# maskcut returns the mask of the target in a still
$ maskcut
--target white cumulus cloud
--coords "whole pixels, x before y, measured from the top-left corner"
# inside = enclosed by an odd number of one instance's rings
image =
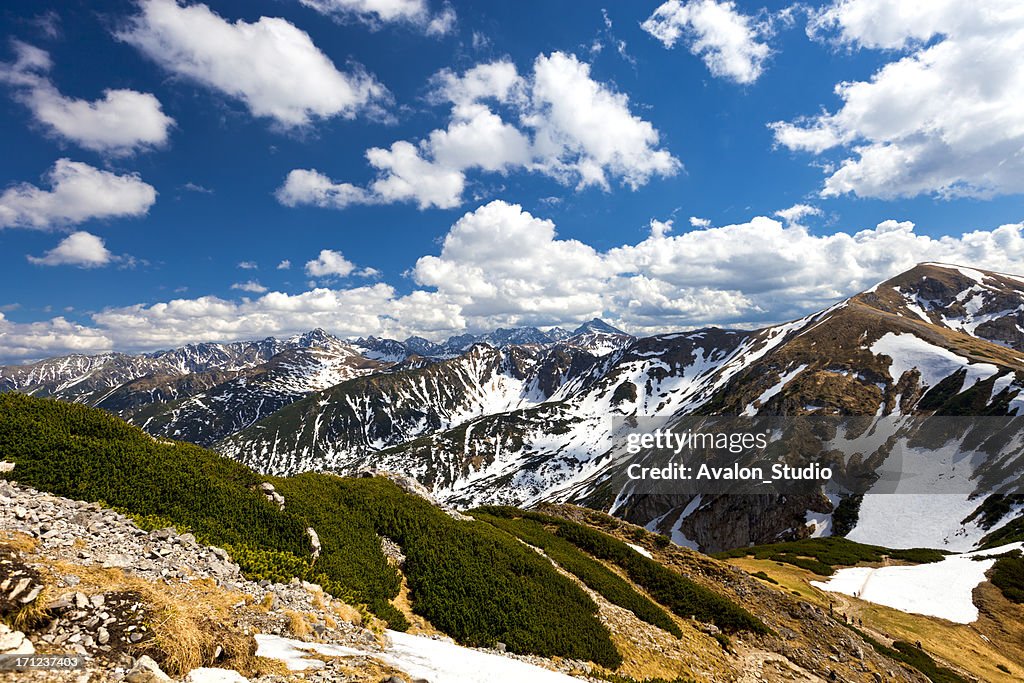
[[[313,42],[307,33],[282,18],[261,17],[255,22],[225,20],[204,4],[182,5],[176,0],[139,0],[139,12],[117,34],[120,39],[133,45],[171,73],[187,78],[243,102],[253,115],[270,118],[283,127],[303,126],[314,120],[338,116],[352,118],[362,111],[375,111],[388,97],[387,90],[360,67],[353,65],[347,73],[339,71],[332,62]]]
[[[670,49],[682,41],[694,55],[701,57],[712,74],[742,84],[754,83],[760,76],[771,51],[764,40],[771,31],[768,25],[738,11],[735,2],[715,0],[667,0],[642,24],[642,28]]]
[[[238,283],[233,283],[230,288],[233,290],[243,291],[244,292],[261,294],[267,292],[268,288],[264,286],[255,280],[249,280],[249,281]]]
[[[776,211],[774,215],[783,219],[787,224],[792,223],[796,223],[809,216],[818,216],[822,215],[822,211],[817,207],[802,203],[798,203],[790,207]]]
[[[333,250],[323,249],[315,260],[308,261],[305,265],[305,271],[308,276],[321,278],[326,277],[346,277],[354,272],[356,266],[339,252]]]
[[[99,353],[113,348],[117,342],[96,327],[71,322],[63,317],[58,317],[44,321],[29,323],[14,323],[6,319],[0,311],[0,358],[10,361],[22,359],[39,359],[56,355],[74,353]]]
[[[893,198],[929,194],[944,196],[984,196],[1024,192],[1024,49],[1024,4],[1013,0],[986,0],[982,2],[895,0],[837,0],[814,14],[808,30],[813,37],[853,49],[883,50],[892,58],[866,81],[840,82],[834,89],[842,103],[836,110],[772,125],[778,145],[818,155],[834,149],[841,156],[836,164],[830,164],[821,194],[827,197],[851,193],[863,197]]]
[[[384,23],[403,23],[418,27],[429,35],[445,35],[453,29],[456,22],[456,12],[449,6],[444,4],[438,12],[432,12],[426,0],[298,0],[301,4],[328,16],[343,20],[354,18],[364,21],[374,27]]]
[[[160,103],[154,95],[127,89],[106,89],[100,99],[91,101],[64,96],[48,77],[52,64],[48,53],[38,48],[16,41],[14,47],[17,57],[14,63],[0,64],[0,80],[14,88],[16,98],[30,109],[35,120],[56,136],[75,143],[86,149],[114,155],[126,155],[137,151],[164,146],[175,120],[163,113]]]
[[[628,96],[592,79],[589,65],[568,54],[557,52],[536,57],[530,74],[520,75],[515,65],[505,59],[475,66],[460,75],[446,69],[435,76],[431,101],[452,107],[447,127],[434,130],[418,142],[398,140],[388,148],[370,148],[365,155],[378,176],[365,187],[332,179],[317,169],[294,169],[275,194],[282,204],[342,208],[355,204],[414,202],[419,208],[460,206],[470,172],[509,174],[515,172],[540,172],[579,189],[592,185],[608,190],[614,180],[635,190],[655,176],[672,176],[682,167],[679,160],[661,146],[660,135],[651,123],[632,113]]]
[[[348,183],[336,183],[327,176],[313,169],[293,169],[287,176],[284,183],[274,193],[279,202],[286,206],[312,205],[324,208],[344,208],[352,204],[364,204],[373,202],[373,196],[363,189]]]
[[[40,257],[28,256],[28,260],[34,264],[46,266],[71,265],[86,268],[102,267],[117,259],[106,247],[103,240],[99,237],[84,231],[77,231],[60,241],[58,245]]]
[[[134,174],[120,175],[64,158],[57,161],[46,176],[51,189],[47,190],[28,183],[20,183],[6,189],[0,196],[0,228],[17,227],[40,229],[62,228],[99,218],[134,217],[145,215],[156,200],[156,190]]]

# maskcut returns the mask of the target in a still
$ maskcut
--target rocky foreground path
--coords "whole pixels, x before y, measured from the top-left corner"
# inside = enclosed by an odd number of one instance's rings
[[[165,529],[147,532],[123,515],[100,506],[41,493],[12,482],[0,481],[0,617],[15,628],[0,624],[0,653],[83,655],[85,667],[71,672],[27,671],[0,673],[0,680],[35,681],[58,680],[141,683],[183,680],[193,683],[227,682],[282,683],[293,681],[407,681],[412,679],[370,656],[387,644],[381,628],[358,610],[325,594],[318,586],[294,580],[287,585],[248,581],[223,549],[200,545],[191,534]],[[345,646],[366,655],[316,659],[305,671],[291,671],[280,661],[256,656],[256,633]]]

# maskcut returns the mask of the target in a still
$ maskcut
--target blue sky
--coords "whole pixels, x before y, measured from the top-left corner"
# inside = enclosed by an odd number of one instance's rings
[[[942,0],[922,14],[908,1],[852,0],[792,6],[782,2],[438,2],[434,0],[310,0],[54,2],[14,0],[0,9],[0,122],[4,150],[0,170],[0,360],[68,353],[164,348],[189,341],[281,336],[319,325],[339,334],[446,336],[505,324],[568,325],[599,315],[637,333],[708,325],[762,325],[809,312],[926,259],[1024,273],[1020,227],[1024,178],[1020,42],[1024,21],[1017,3],[1001,0],[967,4]]]

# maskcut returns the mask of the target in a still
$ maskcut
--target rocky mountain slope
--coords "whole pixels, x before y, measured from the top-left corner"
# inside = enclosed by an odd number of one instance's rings
[[[1012,504],[998,520],[974,514],[993,489],[980,487],[954,499],[855,498],[842,489],[801,496],[766,496],[740,503],[723,496],[633,495],[620,485],[612,449],[629,419],[655,417],[671,422],[694,415],[799,416],[847,416],[1008,415],[1019,411],[1024,364],[1019,350],[1024,309],[1024,280],[1013,276],[939,264],[924,264],[860,294],[801,320],[752,331],[707,329],[635,339],[596,319],[571,332],[525,328],[452,338],[440,344],[413,337],[403,342],[370,337],[344,343],[319,330],[285,342],[193,347],[151,356],[60,360],[0,369],[2,388],[85,402],[108,409],[162,438],[177,438],[211,446],[265,473],[393,471],[416,477],[440,499],[464,507],[492,503],[526,505],[546,500],[576,502],[605,510],[668,535],[679,543],[711,550],[838,531],[868,542],[885,541],[884,519],[920,507],[946,520],[907,542],[961,546],[1015,517],[1024,505]],[[841,522],[833,527],[833,514],[841,504]]]
[[[601,377],[608,361],[577,349],[560,345],[552,347],[512,346],[501,349],[478,343],[462,355],[420,367],[356,379],[313,394],[240,431],[218,446],[221,451],[266,473],[289,474],[308,469],[358,469],[362,458],[373,460],[380,450],[468,423],[477,418],[558,401]],[[313,462],[322,463],[314,468],[304,465]]]
[[[924,681],[920,671],[876,648],[821,609],[714,559],[668,544],[664,538],[599,514],[572,507],[546,508],[538,526],[534,514],[509,508],[474,511],[472,518],[441,510],[417,494],[418,484],[380,478],[344,479],[327,475],[267,479],[213,453],[190,446],[158,442],[94,409],[23,397],[0,397],[0,446],[9,457],[0,486],[0,557],[6,577],[0,588],[1,645],[24,652],[86,654],[95,680],[242,680],[241,676],[267,683],[298,680],[405,681],[425,676],[431,681],[551,681],[664,678],[733,682],[756,670],[762,680]],[[370,610],[407,632],[385,631]],[[123,512],[109,510],[95,501],[100,497],[117,503]],[[475,650],[443,642],[443,632]],[[517,538],[529,529],[532,548]],[[373,582],[390,574],[396,581]]]
[[[318,410],[292,422],[304,424],[305,442],[289,441],[296,430],[272,419],[247,428],[219,446],[223,451],[257,466],[281,472],[283,451],[290,458],[283,470],[322,469],[349,471],[370,467],[406,472],[419,478],[444,500],[466,506],[487,503],[529,504],[541,500],[575,501],[606,510],[669,535],[679,543],[711,549],[825,533],[831,530],[832,514],[843,496],[824,492],[812,496],[768,497],[738,505],[726,497],[634,497],[607,488],[617,417],[659,416],[669,419],[690,415],[811,416],[970,414],[1006,415],[1016,413],[1024,363],[1014,348],[970,333],[979,330],[1010,329],[1024,303],[1016,278],[966,269],[926,264],[822,312],[797,321],[752,332],[711,329],[645,338],[605,357],[597,378],[538,403],[483,415],[461,424],[410,432],[372,449],[350,435],[361,433],[363,426],[329,418],[317,422]],[[978,539],[987,529],[963,522],[981,505],[989,491],[976,490],[949,505],[949,500],[927,508],[950,518],[928,543],[948,543],[951,536]],[[965,323],[954,303],[967,300],[986,325]],[[935,320],[915,313],[906,301],[930,301]],[[872,515],[865,511],[861,540],[885,542],[870,527]],[[908,512],[921,503],[900,502]],[[1011,520],[1019,507],[994,523]],[[944,318],[936,311],[951,306]]]
[[[427,644],[452,642],[419,629],[420,636],[381,631],[378,622],[315,585],[297,579],[285,584],[249,580],[221,548],[202,546],[191,534],[165,528],[146,532],[125,516],[94,504],[70,500],[0,481],[0,558],[10,577],[29,581],[5,586],[0,597],[0,619],[17,619],[19,631],[0,625],[0,642],[7,652],[42,655],[57,653],[87,656],[85,671],[96,681],[220,681],[272,683],[305,681],[404,682],[423,672],[433,681],[536,680],[554,683],[591,679],[592,664],[502,653],[498,650],[468,650],[452,645],[440,650]],[[591,591],[616,639],[633,647],[628,672],[691,671],[705,681],[735,681],[746,666],[758,669],[761,681],[819,680],[833,670],[852,681],[873,681],[872,671],[896,681],[924,681],[918,672],[879,654],[824,613],[709,559],[697,560],[684,551],[654,550],[711,585],[727,583],[736,594],[782,610],[771,620],[784,636],[731,642],[732,654],[723,650],[710,635],[689,627],[683,641],[659,632]],[[472,657],[473,674],[489,678],[451,677],[460,659]],[[16,680],[52,680],[53,673],[21,671]],[[433,650],[444,654],[433,662],[428,658]]]

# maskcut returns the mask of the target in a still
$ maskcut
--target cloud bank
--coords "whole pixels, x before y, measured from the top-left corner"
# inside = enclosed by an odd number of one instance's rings
[[[239,289],[258,296],[234,300],[210,296],[112,308],[93,314],[85,325],[60,318],[25,325],[0,318],[0,357],[7,359],[37,357],[76,351],[163,349],[187,341],[220,341],[288,335],[320,326],[344,337],[371,334],[403,338],[413,333],[436,339],[459,333],[520,325],[571,325],[598,315],[625,329],[641,334],[708,325],[755,326],[791,319],[826,306],[926,260],[946,262],[1024,274],[1024,222],[937,238],[917,233],[912,222],[889,220],[869,229],[819,236],[811,234],[791,211],[787,222],[761,216],[739,224],[700,227],[673,236],[670,222],[653,220],[646,239],[602,250],[582,242],[559,237],[555,223],[504,201],[494,201],[465,214],[451,226],[437,253],[420,257],[409,272],[414,287],[404,292],[386,282],[358,285],[347,279],[365,272],[338,252],[325,250],[306,264],[308,274],[334,278],[335,286],[316,286],[301,292],[259,291],[259,283],[239,283]]]

